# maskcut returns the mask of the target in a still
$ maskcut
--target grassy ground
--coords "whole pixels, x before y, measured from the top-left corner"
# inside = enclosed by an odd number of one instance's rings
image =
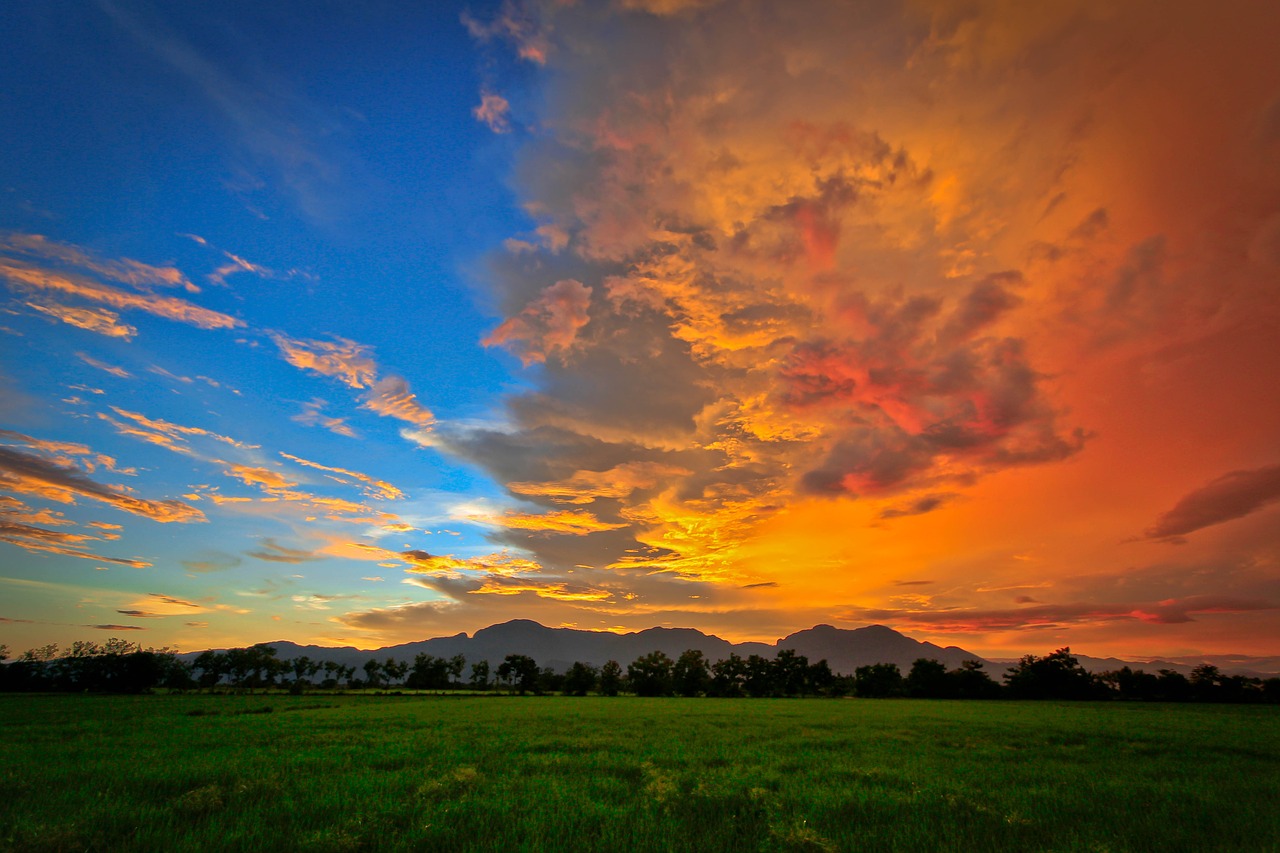
[[[694,851],[819,850],[1109,851],[1280,850],[1280,715],[1275,707],[840,700],[752,700],[512,697],[174,696],[129,697],[0,695],[0,850],[543,850]]]

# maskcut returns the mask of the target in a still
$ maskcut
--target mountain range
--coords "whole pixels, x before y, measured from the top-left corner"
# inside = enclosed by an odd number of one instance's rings
[[[744,658],[756,654],[771,658],[780,650],[791,649],[815,662],[826,659],[834,672],[851,675],[858,666],[893,662],[905,674],[918,658],[932,658],[954,669],[966,660],[981,660],[992,677],[1000,680],[1011,660],[986,658],[958,647],[917,641],[881,624],[846,630],[823,624],[788,635],[774,643],[753,642],[735,643],[689,628],[653,628],[625,634],[569,628],[550,628],[530,620],[517,619],[480,629],[470,636],[463,633],[369,650],[296,644],[289,641],[270,642],[282,661],[304,656],[358,667],[371,658],[411,662],[420,653],[447,658],[462,654],[470,664],[484,659],[495,667],[509,654],[525,654],[542,666],[564,671],[577,660],[599,667],[611,659],[625,666],[642,655],[659,650],[674,659],[687,649],[699,649],[710,662],[723,659],[734,653]],[[1215,663],[1225,672],[1266,677],[1280,672],[1280,658],[1250,658],[1242,656],[1217,656],[1212,659],[1167,661],[1132,661],[1076,655],[1081,664],[1091,671],[1114,670],[1126,665],[1153,673],[1166,668],[1188,674],[1198,662]],[[198,653],[188,653],[181,657],[191,659]]]

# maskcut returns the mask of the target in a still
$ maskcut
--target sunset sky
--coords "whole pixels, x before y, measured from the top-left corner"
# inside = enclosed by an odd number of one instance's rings
[[[476,629],[515,617],[594,630],[689,626],[733,640],[771,640],[816,624],[886,624],[914,637],[999,657],[1069,646],[1090,655],[1280,654],[1280,3],[619,0],[516,2],[188,2],[8,0],[0,11],[0,393],[0,640],[14,653],[43,643],[112,637],[187,650],[278,640],[369,648]]]

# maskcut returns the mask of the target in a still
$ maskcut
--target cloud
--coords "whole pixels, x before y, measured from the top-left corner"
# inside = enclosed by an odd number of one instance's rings
[[[290,419],[296,422],[310,426],[319,426],[330,431],[335,434],[351,438],[360,438],[359,434],[342,418],[331,417],[323,414],[322,409],[328,404],[323,400],[314,397],[310,402],[303,404],[303,411]]]
[[[404,493],[392,484],[378,480],[361,473],[352,470],[322,465],[281,451],[280,456],[303,466],[327,472],[332,475],[337,475],[334,479],[340,482],[350,482],[354,480],[361,484],[363,492],[370,497],[387,500],[399,500],[404,498]]]
[[[131,496],[118,488],[97,483],[73,466],[60,465],[35,455],[0,447],[0,486],[13,492],[27,494],[63,503],[75,503],[77,497],[83,497],[104,503],[117,509],[164,523],[206,521],[205,515],[198,509],[178,500],[153,501]]]
[[[376,382],[365,397],[363,407],[385,417],[392,417],[413,425],[422,430],[428,430],[436,421],[431,411],[421,404],[410,390],[406,381],[399,376],[386,376]]]
[[[1173,540],[1204,528],[1244,517],[1280,500],[1280,464],[1256,469],[1232,471],[1217,478],[1185,495],[1173,508],[1163,514],[1144,533],[1144,538]]]
[[[119,314],[106,309],[82,308],[72,307],[49,302],[44,303],[28,302],[28,307],[73,326],[107,336],[130,341],[138,333],[136,328],[120,321]]]
[[[400,559],[408,565],[408,572],[418,574],[456,575],[461,572],[480,573],[490,576],[503,576],[520,575],[539,572],[542,568],[537,562],[505,552],[491,554],[486,556],[458,558],[453,555],[435,555],[419,550],[411,550],[399,554]]]
[[[16,440],[36,451],[45,455],[52,461],[63,466],[75,464],[71,459],[75,457],[88,473],[92,473],[100,467],[113,472],[131,475],[137,473],[133,468],[120,468],[115,458],[92,450],[89,446],[81,443],[41,439],[10,430],[0,429],[0,437]],[[117,525],[102,525],[95,523],[96,525],[118,529]]]
[[[30,294],[54,294],[96,302],[116,310],[138,310],[155,316],[205,329],[231,329],[245,326],[243,322],[231,316],[195,305],[182,299],[150,293],[131,293],[75,273],[63,273],[10,259],[0,259],[0,278],[6,279],[11,288]]]
[[[1197,616],[1212,614],[1237,614],[1280,610],[1280,601],[1266,601],[1220,596],[1200,595],[1168,600],[1118,603],[1085,603],[1039,604],[1008,609],[953,608],[949,609],[900,609],[868,608],[845,611],[842,618],[858,621],[887,622],[947,633],[980,633],[1077,625],[1095,625],[1122,622],[1138,622],[1160,625],[1175,625],[1196,621]]]
[[[934,493],[924,495],[904,503],[894,505],[881,511],[878,517],[882,519],[889,519],[924,514],[938,509],[946,505],[958,496],[953,493]]]
[[[508,101],[500,95],[490,92],[482,92],[481,103],[472,110],[473,116],[486,125],[495,133],[502,134],[510,132],[511,128],[509,120],[510,105]]]
[[[516,352],[525,365],[546,361],[549,355],[557,354],[563,357],[572,349],[579,330],[589,322],[588,309],[592,290],[581,282],[571,279],[565,279],[545,288],[540,295],[517,315],[506,320],[483,340],[485,346],[504,346]]]
[[[160,618],[174,616],[192,616],[203,613],[219,611],[245,615],[251,612],[245,609],[215,602],[211,599],[203,599],[199,601],[193,601],[161,593],[148,593],[145,597],[130,603],[129,609],[121,609],[116,612],[135,618]]]
[[[151,562],[134,558],[120,558],[101,555],[85,550],[84,543],[102,538],[60,531],[54,531],[8,520],[4,515],[0,515],[0,542],[4,542],[34,553],[43,553],[74,557],[136,568],[147,568],[153,566]]]
[[[132,374],[120,367],[107,364],[82,353],[77,352],[75,356],[88,365],[118,378],[124,379],[131,378]]]
[[[173,266],[159,267],[128,259],[105,259],[78,246],[49,239],[45,236],[15,232],[4,232],[0,237],[0,250],[18,253],[33,257],[55,261],[86,270],[108,279],[140,288],[159,287],[180,288],[190,293],[198,293],[199,289]]]
[[[249,556],[266,561],[293,564],[297,564],[322,559],[322,555],[310,550],[289,548],[280,545],[270,538],[265,538],[258,550],[247,552]]]
[[[601,531],[614,530],[626,527],[626,523],[612,523],[602,521],[590,512],[579,510],[561,510],[552,512],[537,514],[509,512],[503,514],[481,515],[470,515],[468,519],[509,529],[558,534],[585,535]]]
[[[112,406],[112,411],[136,425],[140,430],[125,427],[107,416],[99,415],[115,426],[120,432],[142,438],[151,442],[174,449],[180,443],[185,444],[187,437],[203,437],[242,450],[256,450],[260,446],[245,443],[229,437],[201,428],[181,425],[160,419],[151,418],[139,413]]]
[[[293,339],[281,334],[275,333],[270,335],[287,362],[300,369],[337,379],[352,389],[368,388],[375,383],[376,366],[369,348],[338,336],[332,341]]]

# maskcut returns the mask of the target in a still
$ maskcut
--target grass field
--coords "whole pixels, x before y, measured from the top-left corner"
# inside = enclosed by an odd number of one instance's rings
[[[14,850],[619,850],[755,851],[760,850],[1074,850],[1109,851],[1280,850],[1280,715],[1275,707],[850,700],[751,700],[528,697],[370,696],[0,696],[0,848]]]

